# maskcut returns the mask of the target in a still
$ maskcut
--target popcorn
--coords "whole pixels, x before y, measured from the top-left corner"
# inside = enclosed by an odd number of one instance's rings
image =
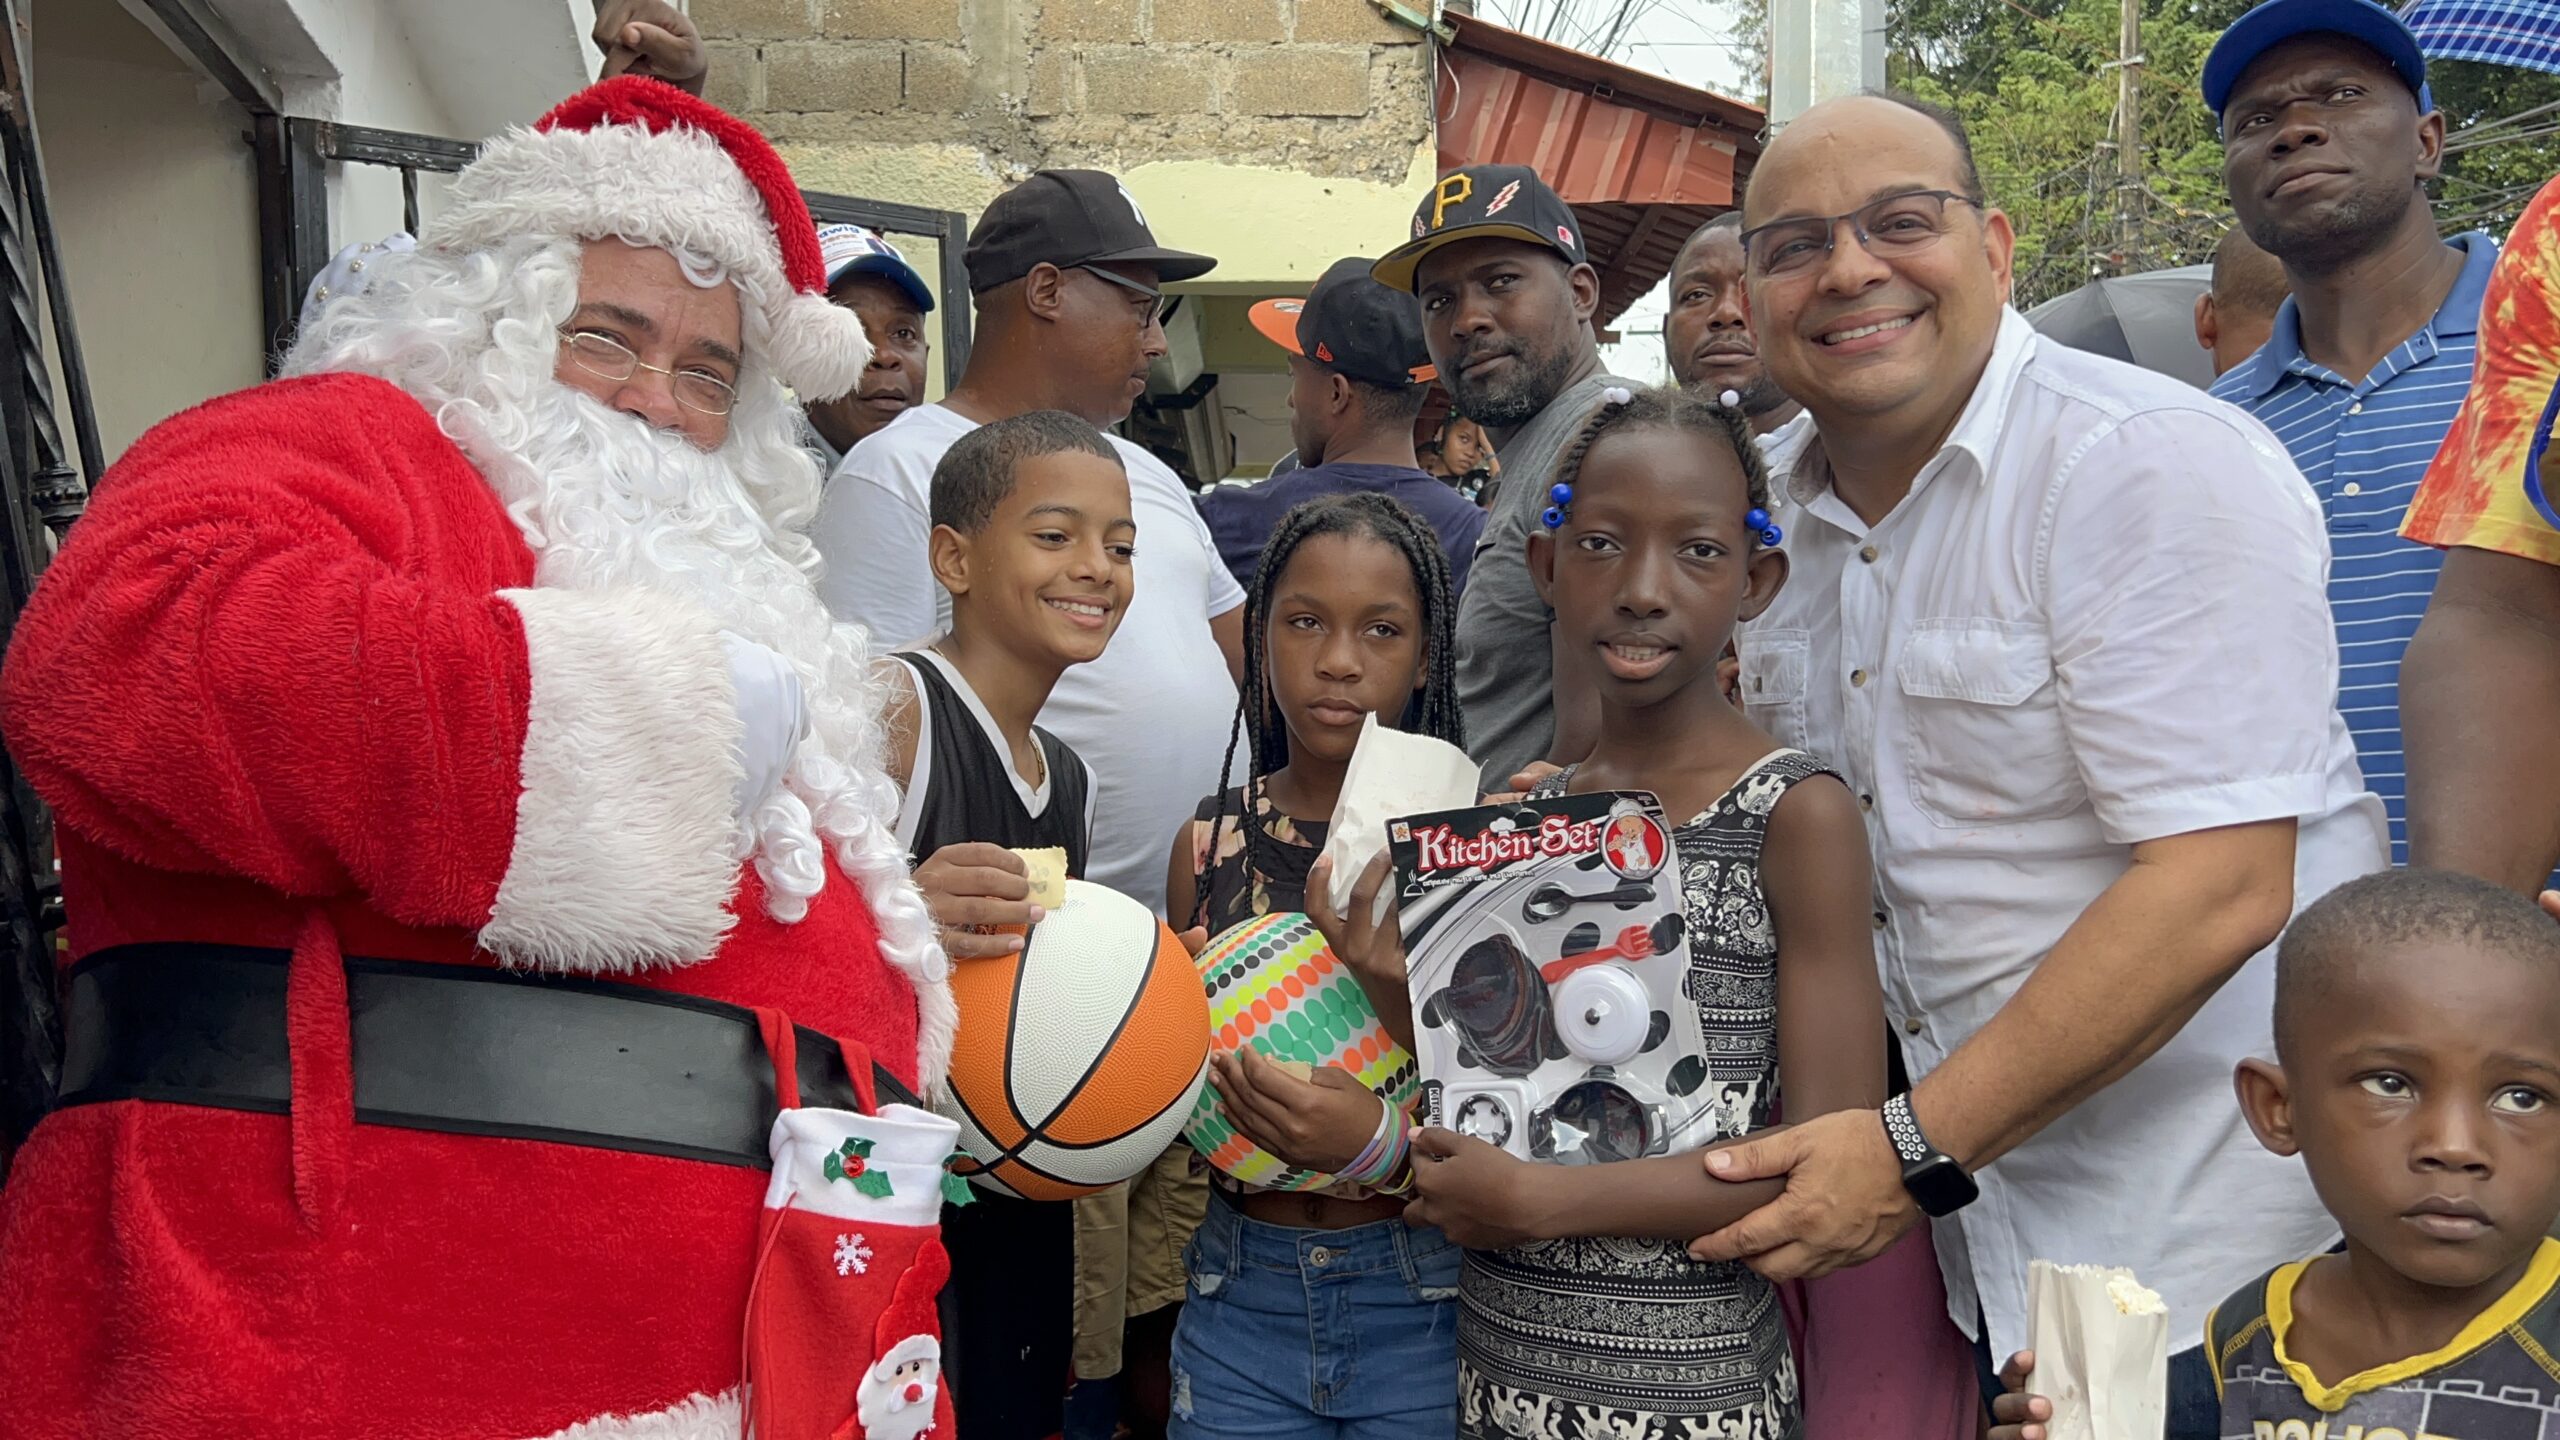
[[[2166,1305],[2157,1292],[2139,1283],[2130,1272],[2119,1268],[2108,1272],[2105,1284],[2106,1293],[2120,1314],[2142,1316],[2166,1315]]]
[[[2168,1313],[2161,1297],[2124,1268],[2034,1260],[2029,1273],[2028,1348],[2035,1352],[2036,1364],[2026,1389],[2050,1401],[2054,1416],[2046,1426],[2047,1440],[2162,1440],[2165,1422]]]

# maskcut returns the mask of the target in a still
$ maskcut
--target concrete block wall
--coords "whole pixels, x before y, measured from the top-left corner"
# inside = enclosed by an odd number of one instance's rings
[[[693,0],[714,63],[709,98],[756,122],[791,156],[903,146],[977,152],[992,188],[1032,169],[1069,163],[1115,169],[1168,161],[1203,160],[1394,183],[1403,180],[1430,133],[1428,56],[1417,31],[1388,21],[1368,0]]]

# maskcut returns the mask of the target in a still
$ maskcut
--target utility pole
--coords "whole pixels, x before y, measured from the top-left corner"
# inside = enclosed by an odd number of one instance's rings
[[[1885,0],[1769,0],[1770,127],[1773,132],[1818,102],[1885,86]]]
[[[2120,272],[2129,273],[2140,268],[2138,253],[2143,231],[2145,192],[2139,130],[2140,73],[2142,65],[2140,0],[2121,0],[2119,55],[2119,93],[2116,131],[2118,162],[2117,206],[2119,227]]]

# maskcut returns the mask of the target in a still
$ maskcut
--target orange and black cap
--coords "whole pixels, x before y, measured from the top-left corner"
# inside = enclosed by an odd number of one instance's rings
[[[1424,340],[1419,307],[1412,295],[1381,284],[1371,277],[1372,261],[1366,257],[1348,257],[1332,264],[1304,299],[1269,299],[1253,306],[1248,315],[1257,329],[1280,346],[1357,381],[1396,389],[1436,378]]]

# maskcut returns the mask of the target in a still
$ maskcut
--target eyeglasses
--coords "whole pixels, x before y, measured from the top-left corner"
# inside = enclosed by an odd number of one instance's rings
[[[1984,201],[1949,190],[1915,190],[1887,196],[1845,214],[1781,220],[1743,231],[1739,238],[1754,271],[1766,278],[1806,272],[1828,258],[1835,247],[1839,226],[1846,221],[1868,254],[1887,261],[1919,253],[1936,244],[1948,231],[1947,207],[1951,201],[1983,209]]]
[[[734,386],[708,371],[696,368],[676,370],[646,364],[625,344],[601,331],[560,331],[573,364],[585,372],[610,381],[627,381],[641,371],[669,376],[671,394],[680,405],[707,415],[724,417],[734,408],[737,396]]]
[[[1167,299],[1159,289],[1153,288],[1093,264],[1079,264],[1074,267],[1147,299],[1150,303],[1139,315],[1138,324],[1143,329],[1157,322],[1165,312]]]

